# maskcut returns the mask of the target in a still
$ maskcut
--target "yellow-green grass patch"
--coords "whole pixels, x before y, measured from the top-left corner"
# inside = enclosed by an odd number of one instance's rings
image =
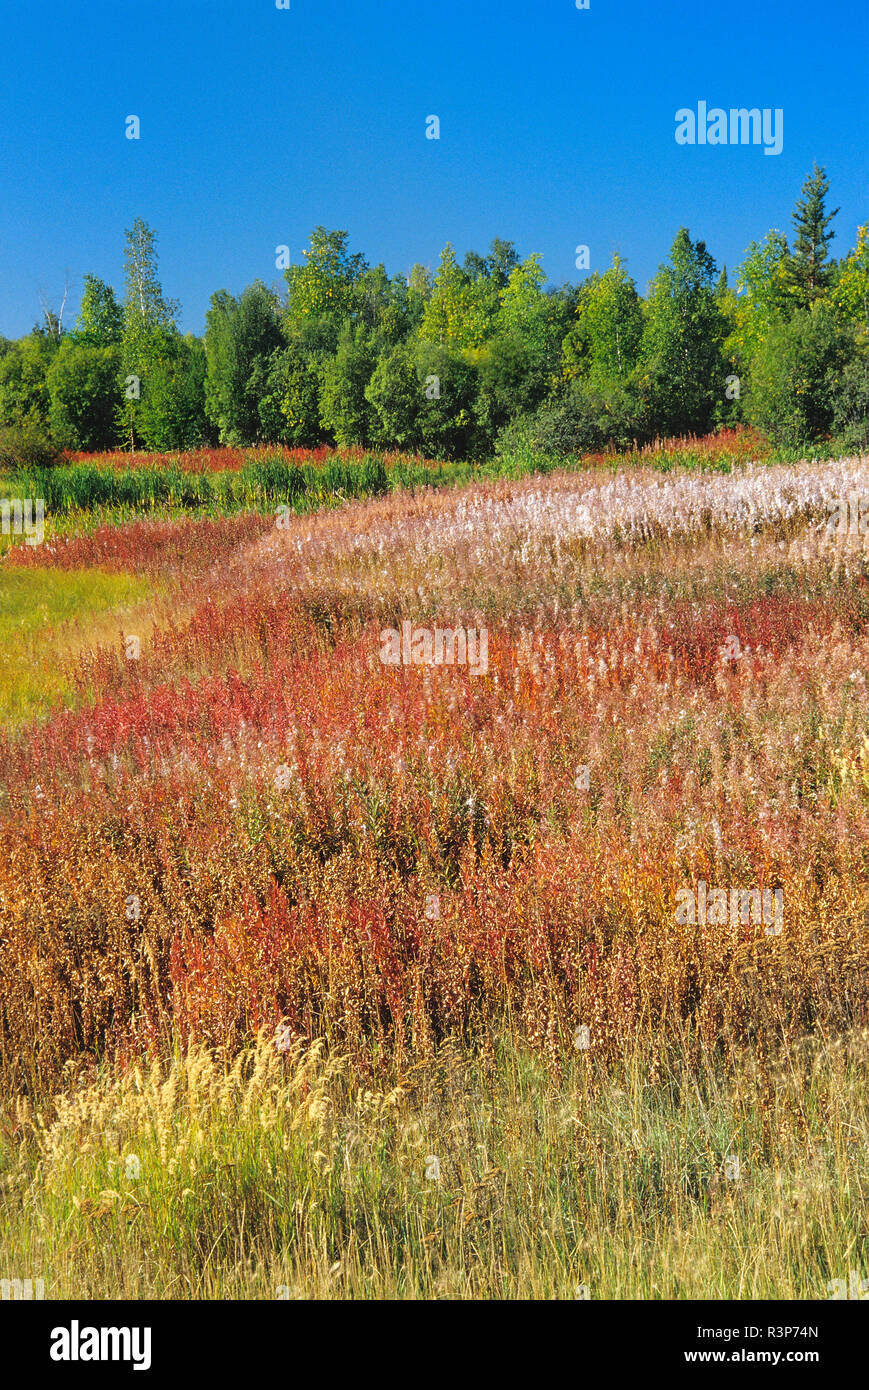
[[[142,637],[151,627],[150,601],[156,588],[151,580],[125,572],[115,573],[91,568],[68,570],[29,568],[0,568],[0,720],[7,725],[47,714],[54,706],[72,699],[68,673],[69,660],[81,651],[120,639],[122,629],[129,631],[134,620],[136,633]]]

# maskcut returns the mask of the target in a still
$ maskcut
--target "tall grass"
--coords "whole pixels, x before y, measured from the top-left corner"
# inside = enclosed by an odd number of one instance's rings
[[[300,512],[352,498],[379,496],[390,487],[383,458],[372,454],[354,462],[334,456],[322,464],[288,462],[279,454],[257,456],[239,470],[209,473],[184,471],[172,460],[164,466],[137,468],[126,471],[87,462],[50,469],[36,469],[7,481],[4,491],[10,496],[43,497],[48,513],[62,514],[100,509],[146,511],[161,509],[226,513],[242,509],[271,508],[283,503]],[[430,480],[436,473],[421,465],[417,481]]]
[[[231,1061],[198,1048],[167,1062],[74,1085],[45,1106],[7,1105],[0,1133],[0,1277],[44,1278],[47,1298],[357,1298],[824,1299],[830,1283],[868,1265],[866,1150],[869,1134],[865,1079],[869,1034],[857,1032],[785,1048],[762,1065],[747,1055],[725,1074],[707,1057],[690,1070],[674,1045],[667,1063],[654,1069],[628,1034],[609,1069],[574,1051],[556,1073],[506,1033],[487,1059],[446,1046],[433,1061],[401,1071],[379,1086],[361,1084],[342,1058],[267,1037]]]

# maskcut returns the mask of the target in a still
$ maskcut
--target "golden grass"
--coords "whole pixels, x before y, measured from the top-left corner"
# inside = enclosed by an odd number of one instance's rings
[[[766,1067],[747,1057],[726,1079],[711,1063],[689,1073],[676,1055],[654,1078],[629,1037],[619,1063],[605,1071],[589,1054],[574,1053],[559,1076],[506,1036],[488,1062],[445,1046],[437,1058],[370,1088],[317,1044],[283,1052],[266,1036],[232,1061],[198,1048],[167,1063],[74,1085],[38,1112],[25,1100],[7,1105],[0,1134],[0,1277],[44,1278],[46,1297],[82,1298],[827,1298],[827,1283],[866,1266],[868,1254],[866,1153],[869,1125],[864,1080],[869,1032],[791,1046]]]

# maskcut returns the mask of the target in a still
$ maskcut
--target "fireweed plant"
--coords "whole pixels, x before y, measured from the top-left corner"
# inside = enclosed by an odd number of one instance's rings
[[[3,564],[24,571],[135,572],[162,586],[148,632],[125,631],[66,660],[70,698],[0,741],[0,1070],[10,1099],[0,1139],[3,1245],[37,1259],[66,1220],[56,1268],[60,1287],[228,1293],[556,1296],[581,1283],[597,1296],[826,1296],[825,1285],[865,1257],[865,1171],[852,1160],[866,1139],[864,1069],[869,940],[869,603],[866,536],[829,530],[830,499],[869,494],[869,459],[857,458],[716,472],[585,469],[386,494],[326,511],[134,522],[8,551]],[[382,632],[413,629],[487,632],[487,663],[382,661]],[[773,905],[775,913],[707,911],[705,888]],[[81,1252],[95,1220],[117,1233],[112,1257]],[[678,909],[703,884],[703,912]],[[140,1180],[125,1177],[130,1153],[142,1164]]]

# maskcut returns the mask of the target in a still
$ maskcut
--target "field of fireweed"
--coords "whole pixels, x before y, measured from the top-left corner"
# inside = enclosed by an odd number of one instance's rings
[[[57,652],[58,692],[39,718],[10,720],[0,749],[0,1277],[44,1279],[46,1297],[831,1297],[869,1273],[866,1063],[869,1052],[869,584],[866,577],[869,458],[735,469],[731,474],[581,471],[387,495],[324,512],[131,522],[6,552],[3,582],[137,578],[117,630]]]

